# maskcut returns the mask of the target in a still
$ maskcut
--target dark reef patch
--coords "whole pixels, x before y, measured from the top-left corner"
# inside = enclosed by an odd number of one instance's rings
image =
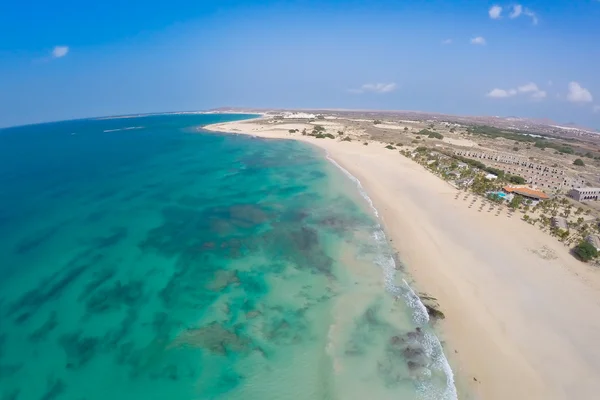
[[[32,342],[37,342],[41,340],[45,339],[48,334],[51,333],[58,324],[58,316],[56,311],[52,311],[47,319],[42,326],[35,330],[29,335],[28,339]]]

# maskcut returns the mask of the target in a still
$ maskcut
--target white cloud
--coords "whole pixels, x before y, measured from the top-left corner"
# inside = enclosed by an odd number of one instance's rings
[[[471,44],[480,45],[485,45],[486,43],[486,41],[484,37],[478,36],[479,37],[472,38],[470,41]]]
[[[488,12],[491,19],[497,19],[501,18],[502,8],[502,7],[497,5],[493,5],[489,10]]]
[[[569,89],[567,96],[567,100],[574,103],[584,103],[593,101],[593,97],[591,93],[586,89],[581,86],[578,82],[573,81],[570,82],[568,87]]]
[[[362,85],[359,89],[350,89],[349,92],[354,93],[362,93],[366,92],[379,93],[388,93],[394,91],[397,87],[396,83],[376,83],[374,84],[371,83]]]
[[[504,98],[509,97],[517,93],[515,92],[517,91],[511,90],[508,91],[503,89],[495,88],[485,95],[492,98]]]
[[[67,46],[55,46],[52,51],[52,57],[55,58],[59,58],[63,57],[67,55],[69,51],[69,47]]]
[[[532,82],[518,87],[518,91],[524,93],[535,92],[539,90],[536,84]]]
[[[523,10],[523,9],[522,5],[518,4],[512,6],[512,11],[509,16],[509,18],[513,19],[518,17],[522,14]]]
[[[441,42],[441,43],[445,45],[452,44],[452,39],[446,39]]]
[[[512,6],[512,10],[509,15],[509,18],[514,19],[519,17],[522,15],[524,15],[530,18],[531,18],[533,24],[536,25],[538,24],[538,18],[536,14],[532,11],[530,9],[524,8],[523,7],[523,6],[519,4],[516,4]]]
[[[535,91],[537,92],[532,93],[531,98],[540,100],[546,97],[547,96],[547,92],[542,90]]]
[[[486,94],[487,97],[496,98],[505,98],[521,94],[529,95],[531,99],[540,100],[546,97],[547,95],[546,91],[541,90],[535,83],[531,82],[524,85],[520,86],[516,88],[507,89],[502,89],[496,88]]]
[[[525,15],[531,18],[534,25],[537,25],[538,23],[538,18],[536,14],[532,11],[528,9],[526,9],[523,11],[524,15]]]

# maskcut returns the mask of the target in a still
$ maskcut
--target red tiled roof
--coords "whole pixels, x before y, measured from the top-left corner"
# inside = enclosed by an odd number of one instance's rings
[[[514,193],[529,197],[536,198],[544,200],[549,198],[550,197],[543,192],[533,189],[526,187],[515,187],[507,186],[503,188],[506,192],[510,193]]]

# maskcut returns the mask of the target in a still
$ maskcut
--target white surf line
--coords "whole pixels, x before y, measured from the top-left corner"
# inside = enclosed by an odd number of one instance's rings
[[[438,393],[434,388],[421,386],[421,394],[425,400],[457,400],[458,396],[454,380],[454,374],[444,353],[443,348],[439,339],[436,335],[425,334],[428,356],[432,357],[433,364],[439,369],[443,371],[446,377],[446,387],[443,393]],[[403,279],[405,285],[407,290],[403,296],[409,306],[415,313],[413,317],[417,325],[429,322],[429,316],[425,306],[407,282]],[[381,220],[380,215],[373,202],[364,189],[359,179],[357,178],[344,168],[331,157],[328,151],[326,151],[326,158],[356,184],[360,194],[367,202],[370,206],[377,219]],[[392,256],[381,266],[384,272],[384,278],[386,282],[386,289],[393,294],[402,295],[402,290],[393,283],[395,275],[396,267],[395,261]],[[386,234],[379,224],[377,232],[374,232],[375,239],[387,244]]]

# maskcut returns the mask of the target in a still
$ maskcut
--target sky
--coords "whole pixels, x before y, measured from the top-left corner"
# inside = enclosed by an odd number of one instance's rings
[[[560,123],[574,123],[600,129],[600,0],[594,0],[493,2],[473,0],[392,0],[345,1],[331,0],[262,1],[210,0],[106,0],[99,2],[30,0],[0,2],[0,127],[77,118],[138,113],[199,110],[225,106],[280,108],[321,108],[413,110],[465,115],[487,115],[549,118]]]

